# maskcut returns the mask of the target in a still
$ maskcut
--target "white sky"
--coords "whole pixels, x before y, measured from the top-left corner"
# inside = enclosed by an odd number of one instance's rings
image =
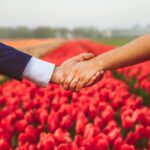
[[[44,26],[61,27],[65,26],[70,28],[78,26],[90,26],[97,27],[100,29],[112,27],[118,28],[123,27],[131,27],[135,24],[139,24],[143,26],[150,24],[150,0],[0,0],[0,26],[9,26],[14,27],[18,26],[23,25],[30,27]]]

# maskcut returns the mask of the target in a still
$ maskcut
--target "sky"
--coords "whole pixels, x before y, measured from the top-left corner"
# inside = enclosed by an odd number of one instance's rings
[[[96,27],[100,29],[113,28],[125,28],[134,26],[135,24],[139,24],[143,26],[150,24],[150,0],[0,0],[0,26],[6,27],[26,26],[32,28],[40,26],[63,27],[73,28],[81,26],[82,27]]]

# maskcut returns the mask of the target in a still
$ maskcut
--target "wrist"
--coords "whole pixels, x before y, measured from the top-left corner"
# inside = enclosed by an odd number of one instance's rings
[[[51,83],[60,84],[59,80],[59,76],[60,72],[59,66],[57,66],[57,68],[56,66],[54,70],[50,81]]]
[[[93,60],[95,64],[97,67],[98,71],[104,70],[105,71],[104,63],[103,59],[98,58],[100,57],[95,57]]]

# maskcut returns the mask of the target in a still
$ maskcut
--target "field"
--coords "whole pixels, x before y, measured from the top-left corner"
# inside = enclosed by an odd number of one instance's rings
[[[135,37],[111,37],[109,38],[104,38],[94,39],[96,42],[106,44],[106,45],[119,46],[123,45],[129,42],[130,42],[130,41],[135,39]]]
[[[78,93],[65,90],[59,86],[50,83],[46,88],[41,88],[25,79],[21,82],[14,80],[10,80],[4,83],[0,87],[0,150],[79,150],[150,150],[150,70],[149,68],[150,62],[146,62],[138,65],[113,71],[108,71],[100,82],[90,87],[83,89]],[[52,62],[58,65],[67,59],[84,52],[92,52],[98,55],[112,49],[112,46],[97,43],[90,40],[73,40],[71,41],[67,41],[62,44],[42,57],[43,60]]]

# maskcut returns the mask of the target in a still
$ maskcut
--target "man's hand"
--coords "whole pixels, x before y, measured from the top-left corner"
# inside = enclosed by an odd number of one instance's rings
[[[56,67],[53,73],[51,80],[52,83],[60,84],[64,85],[63,84],[65,80],[68,76],[74,65],[78,63],[79,62],[86,61],[91,59],[96,56],[92,53],[83,53],[77,56],[73,57],[70,59],[61,64],[61,66]]]

